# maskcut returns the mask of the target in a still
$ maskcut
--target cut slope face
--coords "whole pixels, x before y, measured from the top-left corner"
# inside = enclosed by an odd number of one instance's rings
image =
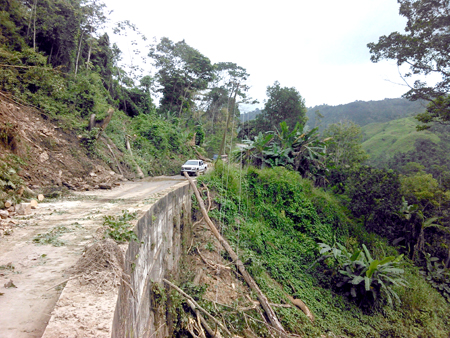
[[[82,137],[69,130],[70,122],[66,125],[62,122],[53,123],[46,114],[32,107],[21,104],[0,91],[0,163],[14,164],[20,164],[20,170],[18,174],[25,183],[30,187],[37,190],[52,187],[59,189],[63,188],[73,190],[90,190],[102,183],[110,183],[122,179],[123,175],[129,178],[134,178],[134,175],[126,165],[120,165],[120,170],[116,162],[110,166],[115,170],[107,169],[108,165],[101,160],[88,157],[81,143]],[[101,138],[100,142],[107,142]]]

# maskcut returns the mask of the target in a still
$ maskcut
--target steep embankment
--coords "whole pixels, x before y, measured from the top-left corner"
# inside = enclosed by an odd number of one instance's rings
[[[398,252],[382,238],[366,231],[363,227],[349,217],[342,201],[336,196],[314,187],[310,181],[302,178],[297,174],[280,167],[272,169],[259,170],[252,168],[240,169],[218,165],[214,173],[198,179],[208,185],[214,198],[211,216],[238,253],[245,266],[274,306],[275,311],[283,326],[287,331],[306,337],[318,337],[322,335],[349,337],[448,337],[450,322],[448,304],[441,295],[428,284],[419,273],[417,268],[405,261],[401,264],[405,270],[404,277],[408,283],[408,287],[392,286],[401,302],[395,302],[394,306],[389,305],[385,294],[381,292],[376,302],[365,303],[346,292],[339,285],[339,274],[333,261],[321,259],[322,263],[315,262],[320,257],[318,243],[324,243],[333,246],[335,242],[341,243],[351,252],[356,252],[364,243],[376,260],[388,256],[398,256]],[[257,308],[248,304],[253,295],[244,294],[231,304],[218,302],[212,295],[218,295],[214,285],[199,284],[196,276],[191,274],[183,285],[213,315],[223,319],[230,330],[240,335],[245,331],[245,336],[268,336],[270,330],[259,322],[260,315]],[[293,305],[291,296],[303,301],[315,317],[313,322],[298,308]],[[210,241],[198,249],[220,252],[215,243]],[[225,253],[221,257],[230,260]]]
[[[23,197],[32,197],[33,193],[29,190],[55,196],[59,194],[64,190],[87,190],[98,188],[100,184],[105,184],[105,187],[111,187],[115,182],[135,177],[130,167],[123,163],[119,164],[122,156],[115,146],[111,144],[111,151],[115,151],[116,163],[111,155],[101,154],[94,156],[88,156],[88,151],[83,145],[84,139],[82,135],[76,133],[65,126],[62,120],[54,121],[44,112],[38,110],[33,107],[19,103],[4,93],[0,93],[0,177],[2,184],[0,195],[0,208],[3,207],[3,202],[8,199],[19,200]],[[107,142],[101,136],[100,142]],[[21,189],[22,186],[29,189]],[[111,165],[105,161],[110,161]]]

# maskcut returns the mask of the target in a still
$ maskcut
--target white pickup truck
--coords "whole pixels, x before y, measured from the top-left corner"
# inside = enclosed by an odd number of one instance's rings
[[[188,160],[181,168],[181,176],[184,176],[184,172],[186,172],[190,175],[198,176],[201,173],[205,173],[207,169],[207,164],[201,160]]]

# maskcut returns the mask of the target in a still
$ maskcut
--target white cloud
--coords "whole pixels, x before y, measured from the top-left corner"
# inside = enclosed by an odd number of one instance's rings
[[[283,86],[296,87],[305,99],[308,106],[325,103],[333,105],[360,100],[376,100],[388,97],[398,97],[408,89],[392,82],[401,82],[395,65],[388,62],[371,64],[366,43],[377,41],[379,36],[398,30],[402,31],[406,21],[398,15],[398,5],[396,0],[349,0],[295,1],[281,0],[274,2],[233,0],[222,2],[199,0],[187,1],[183,0],[146,2],[135,0],[107,0],[106,5],[115,11],[111,17],[113,21],[129,19],[148,37],[167,37],[174,41],[184,40],[214,62],[226,61],[233,62],[247,69],[250,74],[251,96],[262,101],[265,97],[265,88],[276,80]],[[122,41],[119,45],[127,57],[132,56],[131,49]]]

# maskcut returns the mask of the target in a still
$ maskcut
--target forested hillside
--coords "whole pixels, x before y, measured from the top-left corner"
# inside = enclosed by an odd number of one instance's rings
[[[109,22],[105,4],[97,1],[52,1],[34,2],[15,0],[1,0],[0,5],[0,86],[3,102],[33,110],[35,115],[77,136],[77,142],[92,161],[108,165],[115,171],[128,171],[128,178],[178,173],[180,166],[188,157],[211,156],[215,153],[229,151],[225,146],[235,134],[239,112],[237,101],[246,102],[247,82],[249,75],[245,69],[231,62],[212,64],[209,58],[183,41],[176,42],[164,37],[140,51],[154,67],[155,74],[151,76],[137,67],[121,63],[122,53],[103,28],[108,25],[115,34],[125,35],[132,31],[146,42],[146,38],[131,21]],[[2,182],[12,182],[7,170],[21,171],[14,156],[23,156],[12,144],[18,141],[24,127],[14,122],[14,117],[4,110],[5,117],[0,122],[1,142]],[[15,197],[20,185],[6,183],[0,202]],[[27,170],[33,173],[34,167],[33,156],[28,161]],[[77,172],[79,177],[90,172],[87,168],[85,173]],[[161,98],[158,103],[152,99],[157,96]],[[22,137],[21,142],[30,143]]]
[[[207,318],[211,327],[221,327],[222,335],[255,337],[291,336],[318,337],[448,337],[450,333],[450,223],[449,96],[446,82],[433,89],[420,82],[407,96],[415,101],[400,99],[352,103],[335,107],[325,105],[307,109],[305,99],[295,87],[286,87],[278,81],[268,84],[264,106],[254,120],[240,122],[239,103],[250,103],[247,70],[229,60],[215,63],[184,40],[176,42],[165,37],[147,45],[142,53],[155,70],[152,76],[121,62],[121,52],[104,30],[106,24],[113,26],[114,33],[123,34],[132,29],[144,42],[147,38],[129,21],[109,23],[105,5],[97,1],[57,0],[0,0],[0,209],[8,201],[26,199],[31,189],[50,188],[54,191],[93,189],[80,181],[87,176],[95,177],[93,170],[98,165],[130,179],[147,176],[178,173],[181,163],[190,157],[205,158],[227,153],[227,162],[217,161],[214,170],[199,179],[211,218],[240,256],[239,262],[217,249],[227,263],[221,267],[240,277],[236,263],[246,267],[268,299],[283,329],[275,329],[268,324],[255,295],[241,296],[228,305],[203,298],[205,292],[214,292],[208,284],[198,285],[191,270],[180,283],[215,319]],[[179,337],[195,336],[192,321],[207,327],[182,298],[174,297],[171,301],[177,307],[171,314]],[[406,58],[422,72],[428,59],[418,61],[430,46],[413,56],[384,50],[403,37],[395,35],[390,43],[370,44],[373,60],[399,55],[401,63]],[[423,3],[441,9],[448,5],[446,1],[399,0],[408,20],[422,20],[422,13],[442,13],[422,8]],[[448,34],[437,28],[438,34],[428,25],[413,22],[416,31],[427,28],[438,41]],[[450,63],[445,47],[439,64],[444,78]],[[214,244],[207,242],[203,247],[189,248],[191,256],[202,249],[214,251]],[[413,116],[419,113],[420,129],[429,129],[418,134]],[[165,297],[164,290],[156,289],[158,301]],[[448,13],[442,22],[448,31]]]
[[[386,99],[379,101],[358,101],[336,106],[320,105],[308,109],[307,116],[311,125],[314,126],[319,123],[317,113],[320,113],[320,130],[325,129],[329,124],[347,121],[352,121],[362,127],[371,123],[381,123],[409,116],[417,115],[425,110],[426,103],[422,101],[411,101],[401,98],[395,99]]]

